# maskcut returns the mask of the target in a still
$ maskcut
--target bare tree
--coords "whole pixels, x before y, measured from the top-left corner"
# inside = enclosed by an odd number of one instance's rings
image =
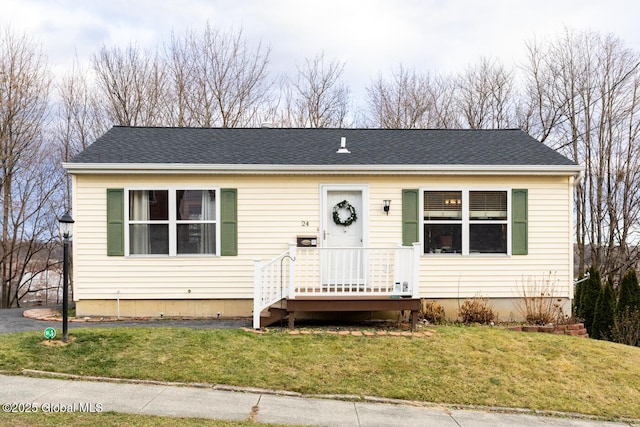
[[[166,125],[167,111],[165,93],[165,75],[163,64],[156,55],[146,52],[142,52],[132,44],[125,49],[104,47],[93,58],[93,69],[96,73],[97,87],[104,110],[111,123],[126,126],[145,126]]]
[[[84,149],[108,129],[107,120],[96,98],[95,93],[87,82],[87,71],[80,69],[76,62],[69,74],[63,76],[55,86],[57,95],[56,115],[52,130],[60,148],[62,161],[67,161]],[[65,205],[68,211],[71,207],[71,183],[70,176],[66,176]]]
[[[29,294],[40,292],[42,284],[38,279],[44,273],[60,270],[60,241],[57,231],[58,226],[56,213],[63,212],[63,201],[60,192],[65,175],[61,167],[60,159],[52,145],[43,142],[36,149],[40,160],[33,159],[21,172],[12,189],[12,199],[21,201],[10,211],[10,221],[11,249],[8,260],[9,270],[7,277],[11,290],[7,307],[20,306],[22,300]],[[53,284],[46,284],[46,286],[59,286],[59,281]]]
[[[610,35],[604,37],[592,32],[577,33],[567,30],[562,38],[551,42],[529,45],[530,64],[527,70],[532,127],[548,144],[566,154],[577,162],[585,165],[585,176],[576,188],[576,232],[580,273],[585,272],[585,267],[589,262],[605,274],[619,274],[638,261],[637,247],[630,244],[638,238],[632,234],[636,231],[640,197],[637,193],[640,163],[638,156],[638,93],[640,57],[638,53],[625,48],[620,40]]]
[[[387,128],[409,129],[414,128],[446,128],[457,127],[458,120],[454,108],[454,88],[451,79],[442,77],[433,78],[429,75],[422,75],[413,70],[407,70],[401,64],[397,70],[392,71],[390,79],[386,79],[381,75],[367,87],[367,93],[372,125]]]
[[[540,141],[544,142],[562,118],[568,100],[555,95],[554,88],[555,83],[553,74],[548,72],[549,66],[541,47],[535,41],[525,43],[526,51],[528,55],[528,63],[522,69],[524,76],[523,90],[516,107],[516,115],[519,126]]]
[[[392,71],[391,79],[387,81],[380,75],[367,89],[368,97],[373,121],[377,126],[388,128],[408,129],[425,127],[425,122],[428,117],[431,102],[429,90],[429,77],[422,76],[416,72],[407,70],[400,64],[398,71]]]
[[[1,267],[0,307],[6,308],[19,303],[20,292],[25,285],[25,273],[31,269],[36,258],[50,260],[52,247],[45,242],[52,242],[51,224],[55,224],[55,210],[57,206],[54,195],[61,175],[59,166],[51,161],[51,152],[45,136],[50,80],[44,57],[39,49],[25,36],[17,36],[7,29],[0,34],[0,186],[2,205]]]
[[[505,67],[496,60],[482,58],[479,63],[468,67],[457,79],[457,105],[468,127],[473,129],[490,128],[494,129],[511,127],[515,120],[514,89],[513,74],[505,69]]]
[[[196,53],[192,47],[197,44],[190,32],[183,40],[172,33],[170,41],[164,48],[165,55],[167,86],[166,98],[168,107],[169,123],[179,127],[193,126],[197,124],[196,118],[202,114],[196,106],[200,105],[197,94],[199,92],[196,77],[197,69],[195,65],[197,62]],[[203,113],[207,115],[208,108]]]
[[[447,129],[460,128],[461,119],[457,113],[455,98],[456,94],[455,89],[455,81],[451,77],[445,76],[435,76],[432,82],[430,91],[433,101],[433,110],[427,123],[427,126],[432,128]]]
[[[311,59],[305,59],[305,65],[297,67],[297,74],[295,79],[287,78],[284,96],[285,104],[281,117],[282,125],[294,127],[309,127],[313,128],[332,127],[345,127],[349,104],[350,90],[346,84],[342,82],[342,76],[345,64],[335,60],[326,63],[323,53]]]
[[[202,34],[191,31],[186,32],[184,40],[174,37],[169,45],[165,48],[171,86],[173,118],[179,126],[186,124],[207,127],[217,126],[228,127],[248,126],[259,121],[260,111],[269,101],[273,83],[268,77],[269,48],[264,49],[260,43],[255,49],[250,48],[242,35],[242,31],[235,32],[220,32],[208,24]]]

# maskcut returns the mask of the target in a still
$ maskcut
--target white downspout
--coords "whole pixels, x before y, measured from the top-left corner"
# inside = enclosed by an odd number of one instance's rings
[[[573,307],[573,303],[575,292],[575,285],[589,279],[589,274],[587,271],[585,278],[578,280],[574,280],[569,293],[569,297],[570,311]],[[573,188],[574,190],[580,183],[584,176],[584,165],[574,177]],[[574,272],[573,270],[573,261],[574,255],[573,239],[571,239],[571,243],[570,248],[572,256],[571,257],[572,262],[571,266],[572,276]],[[571,313],[572,315],[575,313]]]

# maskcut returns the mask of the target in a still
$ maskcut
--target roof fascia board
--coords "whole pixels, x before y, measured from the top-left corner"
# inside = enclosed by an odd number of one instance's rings
[[[238,164],[234,165],[212,164],[190,164],[116,163],[78,163],[64,162],[63,166],[70,174],[123,173],[147,174],[154,173],[174,174],[187,173],[218,174],[363,174],[423,174],[442,175],[446,174],[491,175],[499,174],[512,175],[573,175],[581,173],[585,168],[580,165],[425,165],[278,165],[274,164],[262,165]]]

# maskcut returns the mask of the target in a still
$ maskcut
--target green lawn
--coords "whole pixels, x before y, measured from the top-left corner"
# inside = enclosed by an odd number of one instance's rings
[[[23,368],[95,376],[249,386],[288,390],[309,394],[338,394],[365,395],[441,403],[481,405],[573,412],[616,418],[625,417],[640,419],[640,349],[607,342],[550,334],[514,332],[497,328],[444,326],[432,328],[436,332],[432,337],[312,335],[293,335],[276,331],[260,334],[238,330],[208,330],[157,328],[80,329],[70,332],[74,342],[64,347],[43,345],[42,333],[23,333],[0,335],[0,369],[18,374]]]

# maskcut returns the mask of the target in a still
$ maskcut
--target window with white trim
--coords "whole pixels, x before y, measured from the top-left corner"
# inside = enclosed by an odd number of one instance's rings
[[[192,254],[215,255],[217,250],[218,223],[217,218],[217,203],[216,190],[128,190],[128,254],[133,255],[143,255],[160,254],[173,256]]]
[[[509,192],[505,190],[423,190],[423,231],[424,253],[435,254],[439,253],[468,255],[477,253],[508,254],[509,224],[509,211],[508,206],[510,202]]]

